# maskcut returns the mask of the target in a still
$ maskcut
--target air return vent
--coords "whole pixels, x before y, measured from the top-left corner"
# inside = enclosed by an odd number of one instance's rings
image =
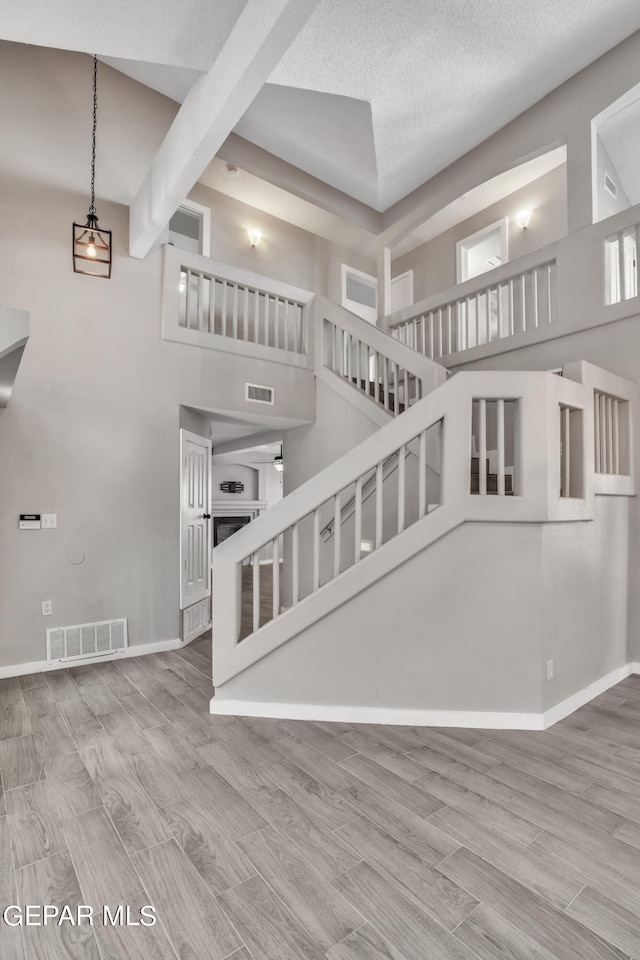
[[[183,611],[183,631],[182,638],[184,643],[191,641],[211,627],[211,623],[210,606],[211,602],[210,598],[206,598],[189,607]]]
[[[245,399],[248,401],[273,405],[275,401],[275,389],[269,386],[247,383],[246,384]]]
[[[127,619],[114,620],[48,629],[46,633],[47,647],[47,658],[50,663],[76,661],[91,657],[103,656],[126,649],[128,645]]]

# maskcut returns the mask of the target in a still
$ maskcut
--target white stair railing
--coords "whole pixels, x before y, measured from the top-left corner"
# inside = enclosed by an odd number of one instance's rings
[[[390,319],[390,333],[402,343],[432,359],[437,359],[553,324],[556,320],[556,260],[552,259],[504,277],[505,267],[493,272],[499,276],[490,282],[480,277],[461,285],[457,294],[433,305],[430,301],[407,317],[398,320]]]
[[[376,327],[324,298],[317,297],[314,307],[315,326],[318,338],[316,348],[316,365],[319,357],[322,366],[375,402],[389,414],[395,417],[446,381],[447,372],[442,366],[423,356]]]

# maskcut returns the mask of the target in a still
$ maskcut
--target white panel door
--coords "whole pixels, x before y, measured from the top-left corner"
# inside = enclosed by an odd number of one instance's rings
[[[211,592],[211,482],[211,441],[185,430],[180,430],[181,466],[181,590],[180,605],[182,609],[210,596]]]
[[[413,304],[413,270],[409,270],[391,280],[390,288],[391,304],[391,313]]]

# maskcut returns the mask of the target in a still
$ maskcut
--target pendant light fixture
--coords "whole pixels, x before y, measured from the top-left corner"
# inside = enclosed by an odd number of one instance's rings
[[[73,263],[75,272],[97,277],[110,278],[112,259],[112,231],[99,227],[95,204],[95,173],[97,110],[97,58],[94,54],[93,63],[93,111],[90,207],[85,224],[73,223]]]

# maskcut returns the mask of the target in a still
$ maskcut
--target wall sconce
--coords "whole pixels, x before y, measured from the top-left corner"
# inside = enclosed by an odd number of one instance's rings
[[[274,461],[273,461],[275,469],[279,472],[283,472],[284,468],[282,445],[281,444],[280,454],[274,458]]]
[[[518,225],[522,230],[526,230],[530,222],[532,211],[528,208],[517,213],[516,217],[516,221]]]
[[[253,249],[254,248],[257,247],[262,237],[261,232],[257,229],[251,228],[247,230],[248,239]]]

